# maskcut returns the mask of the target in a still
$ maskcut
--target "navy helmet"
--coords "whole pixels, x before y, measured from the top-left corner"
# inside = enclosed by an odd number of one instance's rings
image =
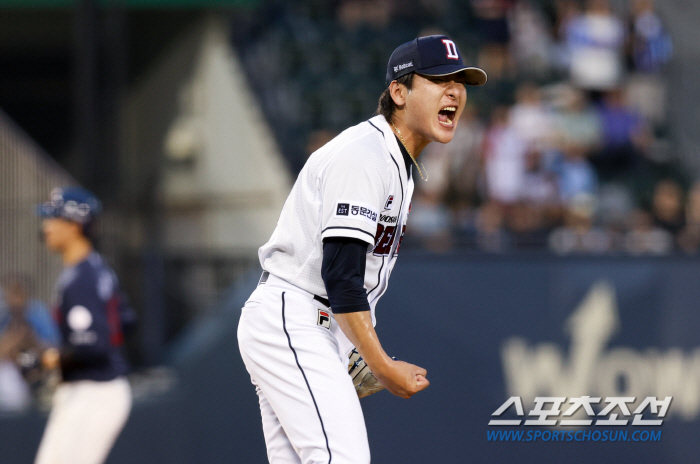
[[[52,189],[50,196],[50,200],[38,206],[38,215],[45,218],[61,218],[84,225],[90,223],[96,215],[100,213],[102,206],[100,201],[93,193],[81,187],[63,187]]]
[[[417,38],[403,44],[396,48],[389,59],[386,77],[387,86],[393,81],[407,74],[414,72],[421,75],[432,76],[444,76],[464,72],[466,79],[466,84],[479,86],[485,84],[487,80],[487,75],[482,69],[464,65],[461,54],[452,40],[443,35],[434,35]]]

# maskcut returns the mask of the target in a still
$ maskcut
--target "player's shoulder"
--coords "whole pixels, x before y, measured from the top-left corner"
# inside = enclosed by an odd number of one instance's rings
[[[349,150],[371,151],[372,153],[386,157],[389,153],[385,138],[385,131],[388,126],[382,116],[376,116],[372,118],[347,129],[338,136],[339,144],[340,149]]]
[[[99,253],[93,252],[86,260],[90,267],[90,271],[92,274],[92,279],[96,286],[97,292],[101,299],[105,301],[109,299],[113,294],[118,286],[118,280],[114,271]]]
[[[110,267],[106,264],[100,254],[93,251],[86,259],[71,268],[67,268],[64,272],[62,278],[62,285],[64,288],[75,287],[81,287],[82,289],[91,288],[97,289],[100,286],[105,286],[104,282],[106,279],[113,280],[113,272]]]
[[[343,165],[352,164],[376,168],[386,165],[391,161],[391,155],[384,136],[383,116],[372,118],[345,130],[323,147],[317,151],[319,164],[326,165],[339,164]]]

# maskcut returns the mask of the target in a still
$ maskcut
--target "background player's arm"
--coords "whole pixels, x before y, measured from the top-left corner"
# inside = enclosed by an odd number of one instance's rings
[[[386,354],[381,345],[372,323],[370,311],[358,311],[360,312],[343,313],[334,315],[336,321],[339,325],[343,332],[354,345],[373,373],[392,394],[404,398],[408,398],[414,394],[428,387],[429,383],[426,377],[427,371],[420,367],[401,361],[394,360]]]

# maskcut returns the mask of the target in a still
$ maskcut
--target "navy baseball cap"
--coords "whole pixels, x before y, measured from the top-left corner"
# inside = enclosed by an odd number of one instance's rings
[[[81,187],[67,187],[63,188],[56,188],[51,191],[50,200],[38,206],[37,209],[38,215],[45,218],[61,218],[81,224],[86,224],[92,221],[102,208],[101,202],[93,193]]]
[[[464,72],[466,79],[466,84],[478,86],[485,84],[487,80],[486,74],[481,68],[465,66],[455,43],[445,35],[434,35],[417,38],[396,48],[389,59],[386,78],[387,85],[393,81],[407,74],[414,72],[418,74],[429,76],[444,76]]]

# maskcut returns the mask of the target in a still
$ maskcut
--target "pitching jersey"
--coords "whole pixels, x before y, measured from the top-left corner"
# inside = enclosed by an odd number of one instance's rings
[[[60,329],[62,342],[61,351],[61,367],[64,381],[86,380],[107,381],[127,373],[128,365],[121,349],[123,343],[122,314],[128,311],[124,305],[117,279],[113,271],[102,259],[98,253],[93,252],[82,262],[74,266],[64,268],[57,285],[58,301],[56,316]]]
[[[413,178],[407,169],[395,136],[383,116],[377,116],[345,131],[311,155],[298,177],[283,208],[276,228],[268,242],[258,250],[262,268],[294,285],[319,296],[328,297],[321,274],[323,254],[323,239],[330,237],[347,237],[359,239],[368,244],[364,284],[371,309],[373,322],[376,303],[386,290],[389,277],[396,261],[408,214],[413,190]]]

